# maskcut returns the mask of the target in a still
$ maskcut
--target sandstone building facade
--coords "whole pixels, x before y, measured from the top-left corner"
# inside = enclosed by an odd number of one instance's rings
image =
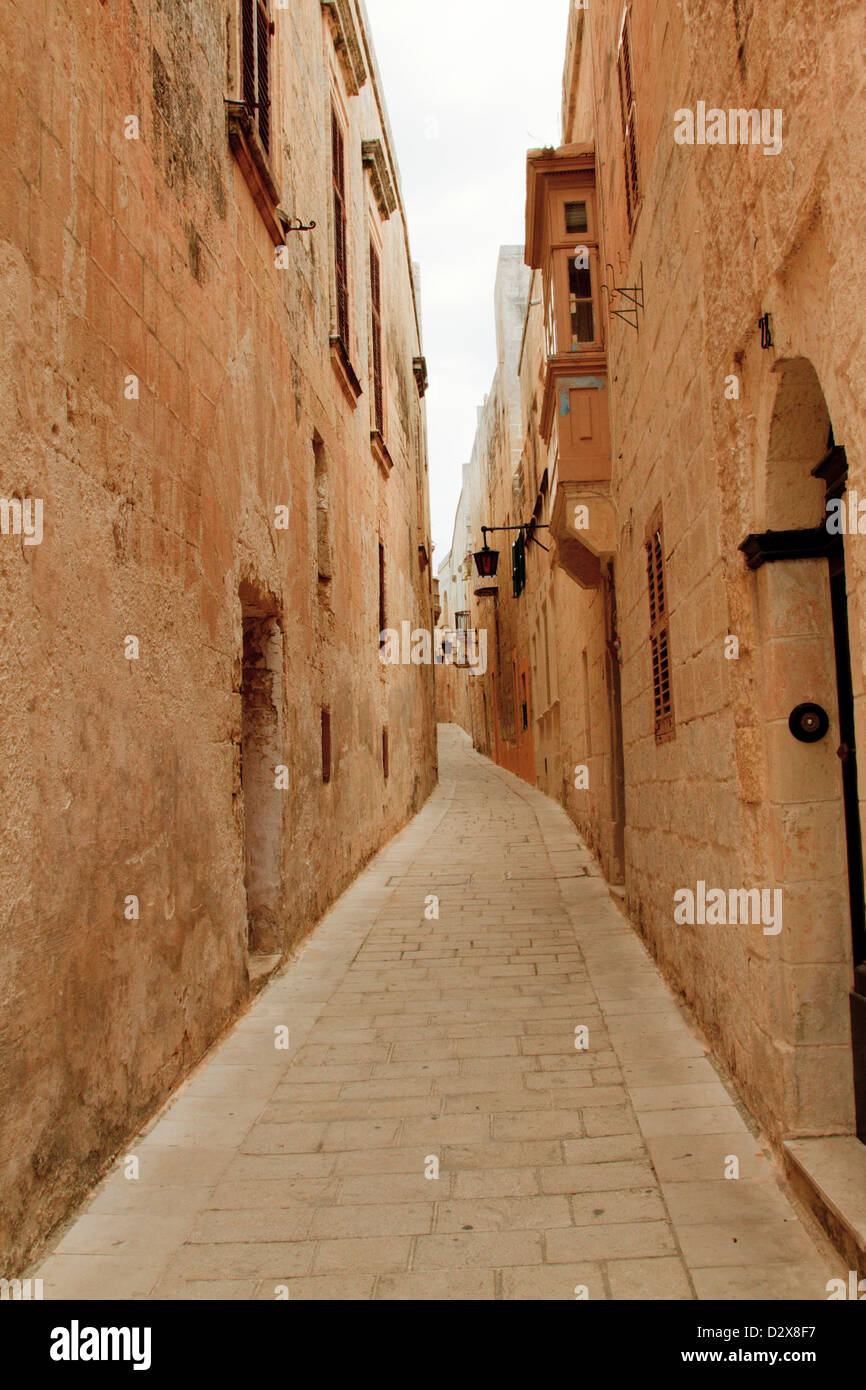
[[[2,536],[3,909],[0,930],[0,1273],[61,1217],[376,849],[422,805],[436,779],[432,668],[381,664],[378,634],[386,626],[431,627],[433,603],[420,310],[393,148],[363,6],[355,0],[95,0],[33,5],[3,0],[0,46],[3,86],[0,221],[0,424],[4,437]]]
[[[491,753],[562,800],[623,895],[634,922],[696,1015],[748,1104],[802,1177],[865,1178],[866,1068],[861,800],[863,723],[866,553],[859,523],[865,457],[863,269],[861,256],[864,69],[861,7],[843,0],[809,11],[773,0],[647,5],[597,0],[571,7],[564,78],[562,145],[527,156],[526,262],[532,273],[516,370],[521,392],[520,447],[490,448],[485,464],[492,472],[474,526],[520,523],[552,550],[527,545],[525,586],[517,597],[503,545],[497,598],[477,600],[474,621],[492,601],[501,635],[497,660],[513,665],[516,708],[528,667],[529,719],[504,719]],[[521,759],[521,731],[534,756]]]

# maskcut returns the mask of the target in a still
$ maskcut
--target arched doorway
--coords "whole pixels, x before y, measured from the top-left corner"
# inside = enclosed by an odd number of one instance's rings
[[[828,503],[843,498],[847,484],[847,454],[836,440],[821,386],[810,362],[801,358],[776,363],[777,388],[769,428],[766,469],[758,480],[757,510],[765,529],[751,533],[740,546],[755,577],[753,595],[759,699],[766,760],[766,825],[776,885],[783,890],[785,924],[777,946],[768,948],[774,1042],[784,1071],[784,1119],[788,1134],[856,1133],[866,1143],[866,946],[862,841],[854,730],[855,683],[850,651],[844,536],[827,525]]]

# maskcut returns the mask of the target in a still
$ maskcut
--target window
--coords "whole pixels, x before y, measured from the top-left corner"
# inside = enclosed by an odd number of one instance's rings
[[[617,60],[620,103],[624,148],[624,169],[627,213],[629,230],[634,228],[639,200],[639,187],[636,148],[635,121],[636,117],[634,91],[630,11],[627,7],[624,15]]]
[[[587,184],[585,196],[579,197],[582,189],[554,195],[549,269],[545,279],[546,355],[553,356],[602,346],[601,315],[596,299],[598,292],[598,239],[594,190]]]
[[[669,634],[668,602],[665,573],[661,510],[659,507],[654,514],[647,532],[645,544],[646,548],[650,615],[650,628],[655,736],[658,743],[675,737],[675,726],[673,704]]]
[[[512,545],[512,570],[513,594],[515,598],[520,597],[525,588],[526,576],[525,543],[522,530]]]
[[[372,325],[372,368],[374,417],[373,426],[380,434],[384,435],[384,417],[382,355],[381,284],[381,272],[380,261],[375,245],[370,241],[370,270]]]
[[[384,780],[388,780],[390,771],[389,764],[389,736],[387,727],[383,727],[382,732],[382,763]]]
[[[273,28],[269,13],[267,0],[241,0],[242,42],[242,66],[243,100],[255,121],[264,151],[270,153],[270,41]]]
[[[379,636],[380,648],[385,644],[385,630],[387,625],[386,604],[385,569],[385,552],[383,544],[380,540],[378,548],[379,560]]]
[[[349,313],[346,188],[345,177],[345,139],[336,110],[332,109],[332,170],[334,213],[334,242],[336,299],[337,335],[348,355],[349,349]]]
[[[585,202],[566,202],[565,209],[566,231],[570,234],[588,231],[587,210]]]
[[[326,784],[330,782],[332,766],[331,757],[331,717],[329,708],[321,707],[321,740],[322,762],[322,782]]]
[[[558,350],[558,344],[556,328],[555,305],[555,300],[552,285],[548,297],[546,320],[546,337],[547,355],[551,356],[556,354]]]
[[[231,95],[226,101],[228,143],[257,209],[275,246],[284,246],[286,234],[280,214],[281,196],[277,178],[281,170],[279,128],[279,103],[272,100],[272,89],[276,90],[272,36],[275,28],[271,18],[271,0],[230,0],[231,24],[227,25],[227,56],[226,77]]]
[[[591,274],[589,268],[579,268],[574,260],[569,260],[569,308],[571,328],[571,351],[575,350],[580,343],[591,343],[594,339],[594,324]]]

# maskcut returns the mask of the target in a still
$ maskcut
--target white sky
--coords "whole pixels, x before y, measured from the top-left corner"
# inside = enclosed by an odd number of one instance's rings
[[[365,0],[396,150],[414,260],[420,262],[424,345],[431,382],[427,400],[430,452],[430,480],[435,572],[450,546],[462,464],[470,459],[477,410],[490,386],[495,366],[493,291],[499,245],[524,243],[525,150],[560,143],[561,80],[569,0]]]

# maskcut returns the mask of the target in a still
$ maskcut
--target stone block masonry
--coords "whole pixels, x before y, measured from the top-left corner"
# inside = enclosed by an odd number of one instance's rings
[[[618,909],[567,816],[553,801],[473,751],[465,734],[454,726],[441,728],[441,784],[416,818],[382,851],[322,921],[301,952],[150,1128],[129,1146],[138,1168],[118,1163],[36,1272],[47,1299],[366,1300],[824,1300],[845,1270],[792,1206],[763,1144],[755,1137],[643,947]]]
[[[644,7],[618,4],[601,0],[583,19],[573,12],[563,142],[594,140],[603,201],[604,261],[618,268],[617,284],[646,286],[638,333],[618,318],[610,325],[612,485],[618,508],[616,571],[620,623],[626,813],[624,878],[629,909],[665,969],[693,1006],[751,1109],[776,1140],[866,1131],[854,1108],[865,1063],[852,1056],[850,991],[864,951],[850,920],[845,840],[862,842],[862,828],[846,821],[840,744],[846,719],[862,725],[864,677],[862,646],[863,556],[857,535],[845,537],[843,564],[853,698],[838,687],[830,579],[827,558],[792,558],[750,569],[739,546],[751,534],[822,525],[829,475],[813,475],[838,445],[854,495],[861,488],[866,420],[857,383],[864,368],[862,314],[863,271],[856,228],[862,215],[862,120],[866,75],[856,7],[840,3],[820,15],[771,1],[755,6]],[[754,930],[681,925],[673,912],[675,894],[702,881],[730,892],[771,891],[785,907],[780,931],[756,942]],[[661,540],[673,714],[666,731],[655,728],[646,541],[650,531]],[[796,742],[787,719],[803,700],[827,709],[831,732],[813,745]],[[627,151],[617,85],[627,64],[634,114]],[[696,112],[695,143],[682,140],[686,109]],[[721,107],[727,117],[727,144],[721,142]],[[609,94],[593,110],[591,91]]]
[[[249,39],[244,1],[0,2],[0,283],[0,497],[40,500],[41,543],[10,526],[0,534],[0,736],[4,819],[0,861],[0,1274],[17,1267],[248,1001],[259,980],[291,951],[372,854],[422,805],[436,780],[431,669],[381,666],[377,649],[383,603],[392,626],[431,627],[430,553],[424,406],[415,369],[424,352],[397,171],[364,18],[353,3],[250,7],[270,19]],[[380,264],[380,348],[373,364],[370,292],[371,243]],[[338,129],[342,204],[336,211]]]

